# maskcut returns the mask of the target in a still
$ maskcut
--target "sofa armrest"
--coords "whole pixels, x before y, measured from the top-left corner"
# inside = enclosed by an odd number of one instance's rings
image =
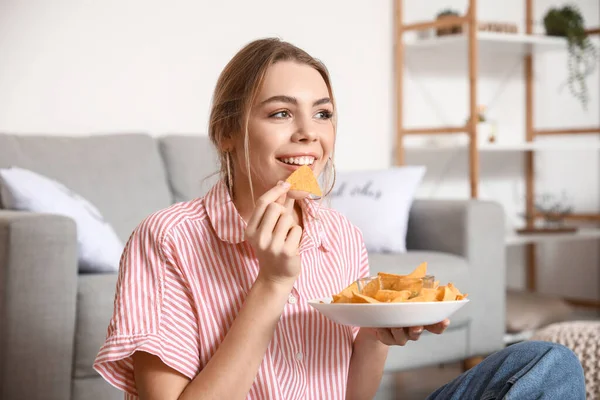
[[[407,249],[440,251],[457,255],[465,258],[469,264],[472,281],[468,289],[472,319],[471,326],[471,354],[487,354],[503,348],[503,337],[505,330],[506,285],[505,236],[504,211],[498,203],[490,201],[472,200],[415,200],[410,213],[407,236]]]
[[[0,398],[13,399],[70,399],[76,306],[77,280],[77,251],[76,226],[73,220],[62,216],[4,210],[0,210]]]

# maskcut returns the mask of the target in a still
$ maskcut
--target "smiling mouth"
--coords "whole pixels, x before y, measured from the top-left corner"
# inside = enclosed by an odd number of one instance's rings
[[[286,164],[291,165],[295,165],[299,166],[306,165],[310,166],[314,164],[315,160],[315,158],[311,156],[300,156],[302,157],[282,158],[278,158],[279,161]]]

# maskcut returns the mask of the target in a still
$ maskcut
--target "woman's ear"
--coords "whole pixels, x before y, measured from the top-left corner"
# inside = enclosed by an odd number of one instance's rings
[[[221,141],[219,150],[224,153],[227,153],[232,152],[234,148],[234,144],[232,138],[226,138]]]

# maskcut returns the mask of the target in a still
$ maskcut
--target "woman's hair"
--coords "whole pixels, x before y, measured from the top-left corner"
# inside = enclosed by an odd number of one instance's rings
[[[221,72],[214,91],[208,129],[209,137],[216,148],[219,156],[220,174],[233,197],[233,188],[227,178],[234,179],[232,166],[227,164],[232,160],[226,154],[228,150],[224,148],[224,141],[234,138],[238,135],[244,135],[245,164],[249,180],[252,198],[254,198],[249,155],[248,125],[253,103],[260,90],[267,71],[270,66],[281,61],[292,61],[310,66],[320,73],[328,89],[331,100],[335,110],[335,104],[329,74],[324,64],[296,46],[276,38],[267,38],[251,42],[239,51],[229,62]],[[335,131],[336,127],[335,111],[332,121]],[[331,177],[325,177],[325,182],[329,181]]]

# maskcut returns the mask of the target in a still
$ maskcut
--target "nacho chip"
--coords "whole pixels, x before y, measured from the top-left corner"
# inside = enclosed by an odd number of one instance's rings
[[[405,300],[409,298],[411,294],[411,292],[407,290],[402,291],[388,290],[380,290],[375,294],[374,298],[381,302],[400,302]]]
[[[286,180],[291,186],[290,190],[297,190],[307,192],[313,194],[317,196],[322,196],[322,192],[320,188],[312,170],[306,165],[304,165],[294,171]]]
[[[438,294],[439,289],[425,288],[423,288],[420,293],[416,296],[408,299],[407,302],[431,302],[436,301]]]
[[[406,278],[406,276],[388,274],[380,275],[381,283],[381,287],[383,290],[404,291],[410,291],[413,296],[418,294],[421,290],[423,286],[422,279]]]
[[[452,301],[456,299],[456,295],[453,291],[452,289],[447,286],[441,286],[437,289],[437,293],[436,300],[439,301]]]
[[[351,300],[352,303],[379,303],[379,301],[371,297],[356,293],[353,293],[353,296]]]
[[[409,275],[408,273],[407,278],[424,278],[427,274],[427,263],[425,262],[421,264],[414,270]]]
[[[444,286],[440,286],[440,282],[435,280],[435,276],[427,275],[427,263],[422,263],[409,274],[403,275],[381,272],[374,276],[358,280],[345,288],[339,293],[332,296],[332,303],[354,303],[358,304],[375,303],[427,302],[437,302],[461,300],[466,299],[468,295],[462,293],[451,282]]]
[[[351,297],[352,293],[350,296],[347,296],[339,294],[336,294],[332,296],[332,303],[350,303],[351,301]]]
[[[345,288],[340,292],[340,295],[343,295],[350,298],[352,297],[352,293],[359,293],[359,290],[357,282],[353,282],[352,284]]]
[[[374,277],[376,278],[372,280],[365,285],[364,286],[360,292],[360,294],[373,298],[374,298],[375,294],[381,289],[381,285],[380,278],[378,277]]]

